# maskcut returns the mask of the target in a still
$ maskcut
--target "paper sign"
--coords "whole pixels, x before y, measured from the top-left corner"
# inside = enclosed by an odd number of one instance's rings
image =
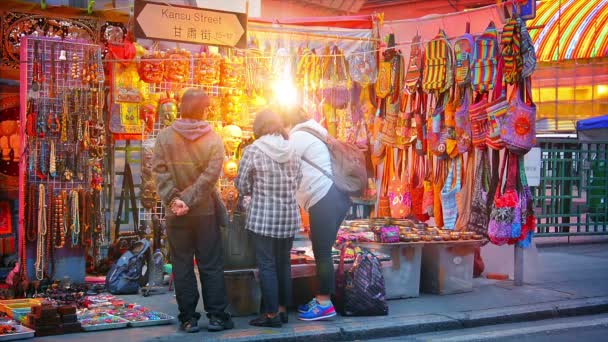
[[[541,148],[533,147],[524,157],[524,164],[526,175],[528,181],[528,185],[531,187],[539,186],[540,184],[542,163],[541,158]]]

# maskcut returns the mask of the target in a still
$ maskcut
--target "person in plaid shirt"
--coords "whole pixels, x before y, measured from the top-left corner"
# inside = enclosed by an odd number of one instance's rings
[[[235,183],[241,197],[252,196],[247,210],[246,227],[254,241],[264,305],[261,316],[249,322],[252,326],[278,327],[287,322],[286,308],[291,297],[291,262],[290,253],[295,235],[301,227],[300,213],[295,194],[302,180],[301,162],[295,151],[290,145],[280,117],[272,111],[266,110],[257,114],[253,127],[254,134],[257,139],[244,150],[239,166],[239,171]]]

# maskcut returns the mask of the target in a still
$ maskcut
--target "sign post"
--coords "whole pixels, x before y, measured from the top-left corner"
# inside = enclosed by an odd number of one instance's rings
[[[247,14],[221,11],[151,2],[140,0],[135,0],[135,38],[171,41],[183,43],[200,44],[241,48],[246,48],[247,32]]]

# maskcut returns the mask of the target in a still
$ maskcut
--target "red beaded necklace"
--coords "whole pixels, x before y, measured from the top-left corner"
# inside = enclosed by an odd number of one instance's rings
[[[35,241],[37,237],[37,228],[36,205],[36,184],[30,184],[28,191],[27,200],[26,205],[27,209],[26,232],[27,240],[31,242]]]

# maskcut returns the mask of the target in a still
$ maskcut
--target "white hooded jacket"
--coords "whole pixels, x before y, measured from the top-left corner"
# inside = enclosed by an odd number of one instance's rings
[[[289,142],[294,148],[296,153],[300,158],[304,155],[311,161],[329,173],[332,174],[331,161],[329,151],[325,143],[309,133],[299,130],[304,127],[317,131],[323,136],[328,135],[327,130],[314,120],[312,119],[294,126],[291,131]],[[333,183],[330,179],[318,170],[303,160],[301,164],[303,176],[300,186],[296,194],[296,199],[299,205],[307,211],[324,197],[325,197]]]

